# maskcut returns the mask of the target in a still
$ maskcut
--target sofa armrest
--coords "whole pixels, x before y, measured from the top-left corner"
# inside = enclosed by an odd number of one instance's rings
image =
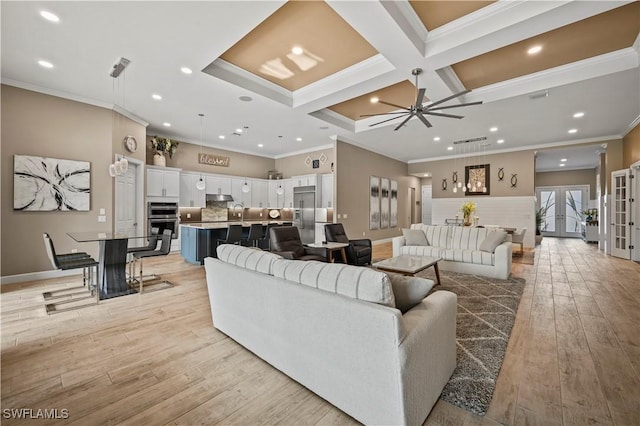
[[[404,237],[405,236],[400,236],[392,238],[392,245],[393,251],[392,253],[394,257],[398,256],[402,253],[400,253],[400,248],[406,245],[406,241]]]
[[[354,245],[356,246],[360,246],[371,247],[372,245],[371,240],[369,239],[353,239],[348,241],[350,242],[349,243]]]
[[[508,279],[511,271],[512,263],[512,243],[507,241],[506,241],[501,244],[497,246],[494,252],[494,272],[494,277],[500,279]]]

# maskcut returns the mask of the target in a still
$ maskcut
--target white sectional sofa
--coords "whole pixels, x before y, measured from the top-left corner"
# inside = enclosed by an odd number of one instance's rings
[[[368,424],[398,425],[403,424],[417,425],[423,423],[456,366],[456,294],[445,291],[435,291],[404,314],[394,307],[395,299],[389,279],[385,273],[370,268],[310,261],[286,260],[272,253],[237,246],[221,245],[218,249],[218,259],[205,258],[206,276],[214,326],[270,364],[359,421]]]
[[[505,241],[496,246],[493,252],[481,250],[483,242],[491,232],[505,232],[494,228],[483,228],[436,225],[410,224],[410,230],[421,230],[426,236],[426,245],[408,245],[404,236],[392,238],[393,256],[406,255],[440,257],[444,259],[438,263],[439,269],[502,279],[507,279],[510,274],[512,263],[512,247],[510,242]]]

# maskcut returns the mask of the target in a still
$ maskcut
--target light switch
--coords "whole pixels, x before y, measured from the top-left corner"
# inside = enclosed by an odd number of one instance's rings
[[[106,209],[104,208],[100,208],[99,210],[99,214],[101,215],[105,215],[106,213]]]
[[[343,214],[343,218],[346,219],[347,219],[347,214]]]
[[[341,219],[341,214],[338,213],[337,215],[337,219]]]
[[[98,216],[98,222],[106,222],[106,217],[105,215],[102,215]]]

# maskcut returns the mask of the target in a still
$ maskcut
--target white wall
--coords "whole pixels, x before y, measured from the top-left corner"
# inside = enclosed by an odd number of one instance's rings
[[[432,203],[432,224],[444,224],[446,218],[455,218],[457,213],[462,219],[461,207],[464,202],[475,201],[477,208],[474,215],[479,217],[478,225],[497,225],[505,227],[513,227],[519,229],[526,227],[527,231],[525,235],[524,247],[535,247],[535,198],[531,196],[509,197],[480,197],[450,198],[433,198]]]

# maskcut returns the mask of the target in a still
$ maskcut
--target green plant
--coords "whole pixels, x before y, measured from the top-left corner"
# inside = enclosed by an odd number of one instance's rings
[[[465,217],[469,217],[476,210],[476,206],[475,202],[471,201],[468,202],[463,204],[461,208],[462,213]]]
[[[541,226],[543,222],[546,212],[546,211],[542,206],[541,208],[537,210],[535,215],[536,229],[536,235],[541,235]]]
[[[179,142],[171,140],[172,139],[154,136],[151,140],[151,144],[156,153],[161,154],[168,154],[171,159],[177,149]]]

